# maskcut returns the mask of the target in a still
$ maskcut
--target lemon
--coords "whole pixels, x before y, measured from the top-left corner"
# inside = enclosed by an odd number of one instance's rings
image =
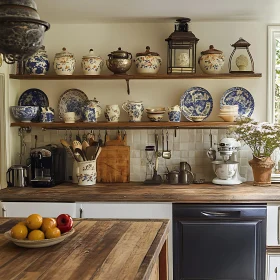
[[[18,224],[13,227],[12,226],[11,233],[11,237],[16,239],[20,239],[21,240],[26,238],[28,234],[28,230],[26,226],[21,224]]]
[[[37,214],[31,214],[26,220],[26,225],[29,229],[34,230],[39,229],[41,226],[43,222],[43,219],[41,215]]]
[[[40,230],[32,230],[28,235],[28,240],[41,240],[45,239],[45,237],[44,233]]]
[[[47,239],[56,238],[60,236],[61,236],[61,232],[60,232],[59,228],[55,227],[51,228],[48,228],[45,233],[45,236]]]

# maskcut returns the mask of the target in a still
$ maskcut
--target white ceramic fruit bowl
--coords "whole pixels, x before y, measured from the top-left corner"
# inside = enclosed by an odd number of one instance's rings
[[[50,239],[36,240],[26,240],[28,239],[23,240],[15,239],[11,237],[11,232],[9,231],[5,232],[4,235],[7,239],[11,241],[16,245],[20,247],[31,248],[39,248],[52,246],[59,243],[63,241],[68,237],[72,235],[75,231],[75,230],[73,227],[71,230],[63,234],[59,237]]]
[[[164,115],[164,113],[148,113],[147,111],[147,117],[148,117],[150,121],[157,122],[162,120]]]

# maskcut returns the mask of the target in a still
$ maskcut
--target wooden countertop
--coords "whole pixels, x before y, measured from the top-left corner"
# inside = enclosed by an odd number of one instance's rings
[[[222,186],[211,184],[173,185],[169,185],[163,184],[158,186],[144,185],[143,183],[105,184],[99,184],[92,186],[85,187],[74,184],[63,184],[50,188],[33,188],[29,187],[23,188],[7,188],[0,190],[0,200],[7,201],[52,202],[161,202],[184,203],[246,203],[261,202],[265,203],[270,202],[280,202],[280,184],[276,184],[266,187],[253,186],[251,182],[233,186]]]
[[[21,219],[16,219],[0,218],[0,275],[6,279],[43,279],[62,280],[71,279],[97,279],[101,280],[116,279],[150,279],[152,271],[158,259],[161,261],[160,253],[165,243],[169,229],[169,221],[165,220],[96,220],[91,219],[81,220],[75,220],[74,225],[76,232],[60,243],[53,246],[42,248],[30,249],[19,247],[4,237],[3,233],[8,230]],[[158,279],[167,279],[162,276]]]

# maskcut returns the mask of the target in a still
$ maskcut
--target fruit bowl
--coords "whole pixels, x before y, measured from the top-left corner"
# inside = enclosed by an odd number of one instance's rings
[[[16,239],[11,237],[11,231],[8,231],[4,233],[4,235],[7,239],[11,241],[15,244],[20,247],[31,248],[40,248],[45,247],[52,246],[61,242],[71,235],[75,232],[74,228],[71,229],[71,230],[61,235],[60,237],[48,239],[38,240],[30,240],[26,239],[22,240]]]

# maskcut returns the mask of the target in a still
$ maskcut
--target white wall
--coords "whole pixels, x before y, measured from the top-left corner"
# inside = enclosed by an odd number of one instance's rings
[[[57,106],[60,95],[67,89],[76,88],[83,90],[91,100],[95,97],[100,101],[103,108],[108,104],[121,104],[127,100],[142,100],[145,107],[154,106],[168,106],[178,104],[181,95],[189,88],[193,86],[200,86],[206,88],[212,95],[214,102],[214,107],[208,121],[218,121],[219,102],[223,92],[232,87],[239,86],[246,88],[255,97],[255,110],[253,117],[258,120],[266,120],[266,94],[267,48],[267,27],[265,23],[247,22],[199,22],[191,24],[191,29],[199,40],[198,45],[197,57],[212,44],[218,49],[223,50],[226,60],[223,72],[228,72],[228,60],[233,48],[229,45],[234,43],[241,37],[251,43],[250,50],[255,62],[255,73],[262,73],[263,77],[254,79],[195,80],[130,80],[131,92],[131,97],[126,94],[126,84],[124,80],[108,81],[81,81],[77,80],[61,81],[20,81],[10,80],[14,90],[9,91],[10,99],[10,105],[14,105],[23,91],[33,87],[42,89],[49,97],[50,104],[57,112]],[[115,23],[103,24],[71,25],[54,24],[46,34],[44,44],[52,64],[55,53],[60,52],[63,47],[74,54],[77,60],[75,74],[82,74],[80,63],[82,56],[87,54],[89,49],[93,48],[97,54],[106,59],[108,54],[120,47],[124,50],[131,52],[134,58],[136,53],[144,51],[148,44],[152,51],[158,52],[164,60],[160,73],[166,73],[166,66],[167,44],[165,40],[174,30],[173,22],[169,24],[163,23]],[[189,159],[181,154],[183,145],[179,145],[175,151],[179,152],[178,157],[172,165],[177,164],[177,161]],[[204,157],[204,153],[208,146],[197,143],[200,148],[195,150],[200,154],[200,162]],[[47,136],[41,135],[40,142],[53,141],[52,133]],[[247,151],[242,163],[245,169],[240,172],[247,175]],[[210,163],[205,163],[208,176],[213,176]],[[126,113],[121,111],[121,120],[127,121]],[[110,71],[104,66],[102,73],[109,75]],[[144,151],[143,142],[141,147],[137,144],[137,150]],[[202,133],[205,137],[203,141],[208,138],[208,132]],[[15,149],[13,149],[13,159],[17,158]],[[135,73],[134,65],[128,73]],[[32,139],[28,136],[28,142],[32,147]],[[205,170],[204,164],[199,170]],[[49,73],[54,73],[52,66]],[[101,121],[105,119],[102,113]],[[198,65],[197,72],[201,72]],[[147,120],[145,115],[142,120]],[[139,174],[138,168],[135,174]],[[35,133],[40,134],[40,130]],[[143,161],[141,165],[143,171]]]

